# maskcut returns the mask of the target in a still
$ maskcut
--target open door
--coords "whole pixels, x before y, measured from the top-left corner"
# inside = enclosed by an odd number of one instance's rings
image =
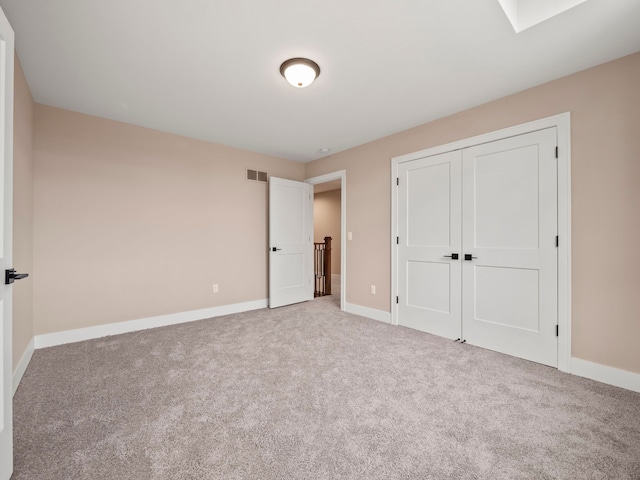
[[[0,275],[12,264],[12,195],[13,125],[13,92],[14,70],[14,33],[1,9],[0,10],[0,170],[4,177],[0,184]],[[8,480],[11,476],[13,469],[12,377],[12,319],[11,286],[2,281],[0,288],[0,365],[1,385],[0,408],[0,480]]]
[[[313,299],[313,186],[307,183],[273,177],[269,178],[269,307],[274,308]]]

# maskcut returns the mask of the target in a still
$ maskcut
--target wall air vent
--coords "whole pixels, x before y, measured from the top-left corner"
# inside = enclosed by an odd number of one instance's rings
[[[249,180],[267,183],[268,179],[268,177],[267,172],[263,172],[255,170],[247,169],[246,179]]]

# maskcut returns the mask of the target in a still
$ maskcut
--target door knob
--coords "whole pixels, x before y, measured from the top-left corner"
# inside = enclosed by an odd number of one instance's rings
[[[5,284],[12,284],[16,280],[22,279],[28,277],[28,273],[16,273],[16,269],[7,269],[9,270],[5,270]]]
[[[459,254],[457,253],[453,253],[450,255],[444,255],[445,258],[451,258],[453,260],[458,260],[459,256]]]
[[[272,251],[274,252],[282,250],[281,248],[272,247]]]
[[[465,261],[471,261],[473,259],[477,259],[477,257],[473,256],[471,255],[473,254],[465,254]]]

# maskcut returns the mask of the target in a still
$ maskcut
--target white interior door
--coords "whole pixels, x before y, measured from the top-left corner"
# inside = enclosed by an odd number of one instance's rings
[[[269,183],[269,307],[273,308],[313,299],[313,186],[307,183],[271,177]]]
[[[461,151],[454,151],[405,163],[399,165],[398,206],[398,292],[398,324],[454,339],[460,338],[461,326],[461,221]]]
[[[557,366],[557,250],[556,246],[557,224],[557,195],[556,128],[552,128],[472,147],[463,151],[463,251],[474,258],[463,261],[463,338],[469,343],[552,366]]]
[[[14,68],[14,34],[4,14],[0,8],[0,170],[3,174],[3,179],[0,183],[0,272],[4,276],[4,270],[11,264],[12,246],[12,195],[13,127],[13,90]],[[0,336],[0,368],[1,372],[0,421],[0,480],[9,480],[13,470],[12,387],[12,319],[11,286],[4,285],[4,278],[0,290],[0,321],[2,325]]]

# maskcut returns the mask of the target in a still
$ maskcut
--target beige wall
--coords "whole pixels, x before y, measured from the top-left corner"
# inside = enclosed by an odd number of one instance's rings
[[[324,237],[328,236],[332,238],[332,251],[331,264],[332,274],[336,275],[340,275],[341,236],[341,190],[333,190],[314,194],[314,242],[324,242]]]
[[[271,175],[300,180],[304,178],[304,164],[289,161],[36,104],[35,119],[35,217],[34,260],[36,265],[34,322],[36,335],[115,322],[263,299],[267,298],[267,185],[245,180],[245,168],[264,170]],[[213,283],[219,283],[220,293],[212,294]]]
[[[640,355],[637,343],[640,333],[640,187],[640,52],[630,56],[537,87],[308,164],[306,175],[311,177],[342,169],[347,169],[347,231],[353,231],[353,240],[347,243],[347,302],[390,312],[390,161],[393,157],[564,112],[571,111],[572,159],[572,299],[573,356],[601,364],[640,373]],[[369,294],[369,284],[377,284],[379,294]]]
[[[30,276],[14,284],[13,291],[13,365],[14,371],[33,336],[33,183],[33,141],[34,119],[34,103],[20,63],[16,54],[15,61],[14,110],[14,188],[13,209],[14,213],[13,226],[13,266],[20,272],[28,272]]]

